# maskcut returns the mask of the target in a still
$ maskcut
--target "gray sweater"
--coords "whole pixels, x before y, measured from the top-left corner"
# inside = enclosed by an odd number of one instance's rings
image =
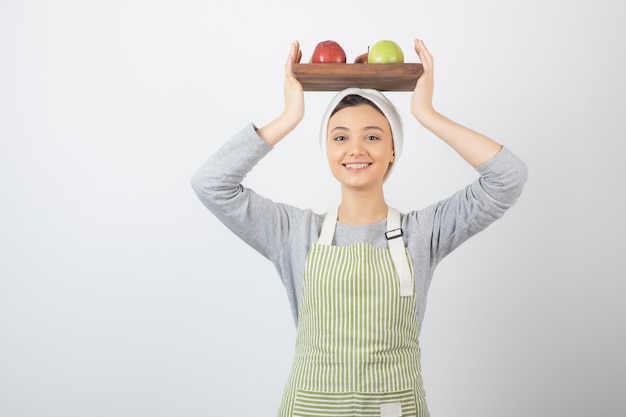
[[[317,242],[325,214],[318,214],[309,209],[303,209],[264,198],[242,184],[243,179],[272,148],[258,136],[253,125],[249,124],[224,145],[199,168],[192,178],[192,187],[203,204],[222,222],[241,239],[273,263],[286,289],[294,321],[297,324],[302,295],[304,269],[309,248]],[[515,203],[521,192],[527,177],[527,167],[523,161],[505,147],[498,154],[477,169],[480,176],[474,182],[447,198],[423,209],[412,211],[401,215],[404,242],[407,247],[414,270],[416,303],[420,328],[424,316],[428,289],[436,266],[442,259],[470,237],[481,231],[504,214]],[[366,242],[384,249],[388,248],[385,236],[386,220],[370,225],[346,225],[338,221],[333,244],[343,246],[359,242]]]

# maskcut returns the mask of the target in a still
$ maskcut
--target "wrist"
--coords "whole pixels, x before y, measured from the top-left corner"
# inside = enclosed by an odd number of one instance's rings
[[[294,129],[302,120],[304,115],[302,113],[289,110],[284,110],[282,114],[278,117],[277,121],[278,121],[286,128],[290,131]]]
[[[442,117],[432,106],[429,107],[420,109],[413,112],[415,117],[421,125],[428,129]]]
[[[284,113],[283,114],[271,122],[257,130],[257,132],[264,141],[273,146],[281,140],[296,127],[299,122],[299,119]]]

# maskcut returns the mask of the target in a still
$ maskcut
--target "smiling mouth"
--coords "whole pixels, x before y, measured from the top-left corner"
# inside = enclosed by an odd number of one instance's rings
[[[369,166],[371,164],[367,163],[347,163],[349,164],[344,164],[344,165],[346,168],[355,170],[359,169],[363,169]]]

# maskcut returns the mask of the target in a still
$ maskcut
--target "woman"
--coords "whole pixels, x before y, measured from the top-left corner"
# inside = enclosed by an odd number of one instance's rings
[[[280,416],[331,416],[361,414],[387,416],[429,416],[420,371],[419,333],[425,310],[427,292],[433,272],[439,261],[462,243],[503,215],[517,201],[527,177],[526,165],[507,149],[491,139],[447,119],[433,108],[433,59],[421,40],[415,40],[415,49],[423,65],[423,71],[412,94],[411,112],[421,124],[446,143],[478,171],[480,178],[448,198],[424,209],[402,214],[386,203],[382,185],[402,152],[402,125],[395,106],[376,90],[348,89],[338,93],[331,102],[323,119],[320,139],[332,172],[341,187],[341,203],[325,215],[268,200],[241,185],[245,174],[301,121],[304,115],[304,97],[302,87],[291,71],[291,64],[300,60],[299,43],[293,42],[285,68],[284,111],[277,119],[258,129],[251,123],[232,138],[196,172],[191,182],[199,198],[225,225],[274,264],[286,289],[297,331],[295,359],[279,411]]]

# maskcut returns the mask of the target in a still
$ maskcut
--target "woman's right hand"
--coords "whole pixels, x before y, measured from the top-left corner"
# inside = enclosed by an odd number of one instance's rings
[[[300,123],[304,116],[304,95],[302,85],[295,77],[292,71],[292,64],[300,62],[302,55],[298,41],[294,41],[291,45],[290,51],[284,67],[285,71],[284,90],[284,109],[281,115],[276,119],[265,126],[257,130],[258,135],[269,144],[274,145],[280,141]]]
[[[291,46],[290,52],[285,65],[285,71],[284,94],[285,106],[284,113],[288,114],[297,124],[304,118],[304,95],[302,85],[295,77],[292,71],[292,64],[300,62],[302,55],[298,41],[294,41]]]

